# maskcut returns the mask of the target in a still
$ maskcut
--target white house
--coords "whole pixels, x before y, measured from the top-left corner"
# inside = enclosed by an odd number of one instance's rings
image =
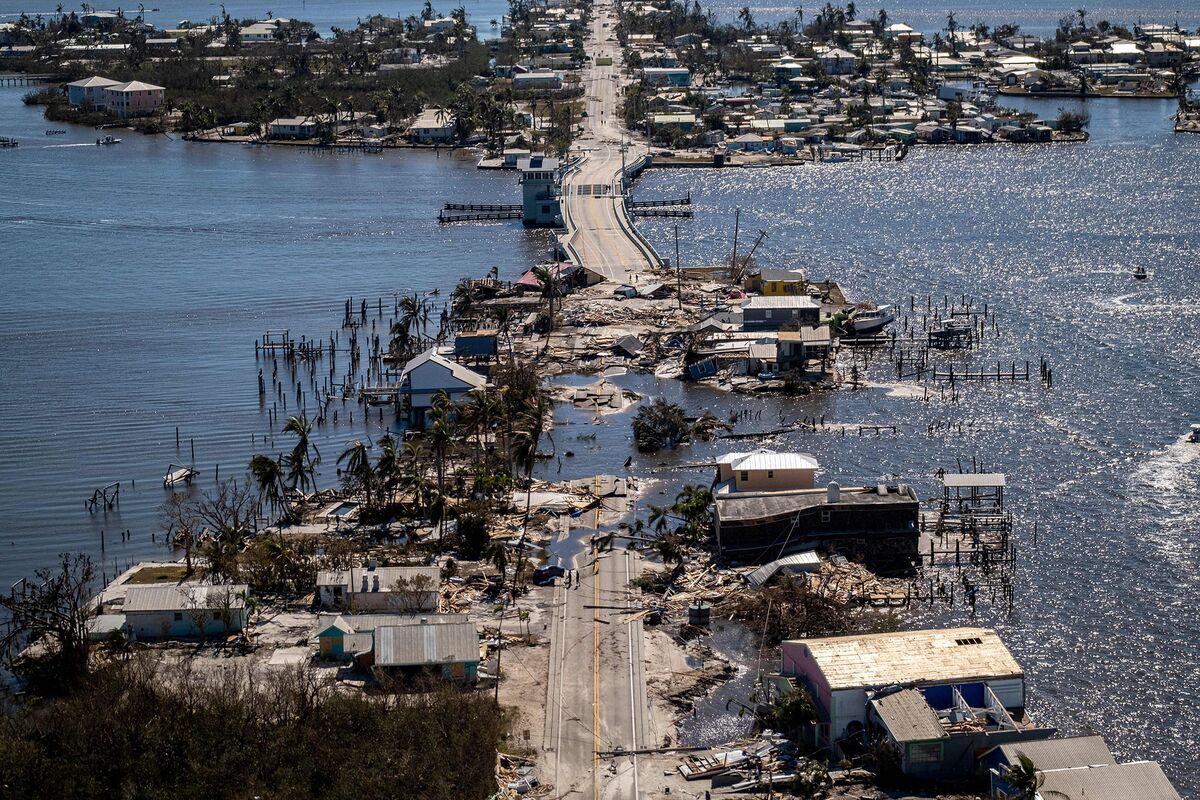
[[[253,23],[247,26],[241,27],[238,32],[239,37],[243,43],[267,42],[273,41],[279,28],[279,20],[268,20]]]
[[[408,418],[409,426],[424,427],[429,412],[434,406],[435,397],[444,392],[455,405],[461,402],[471,390],[486,388],[487,382],[484,377],[468,368],[439,354],[434,346],[408,362],[401,373],[399,381],[401,393],[407,402],[409,411]]]
[[[314,138],[318,135],[320,124],[315,117],[306,116],[302,117],[279,118],[272,120],[269,124],[269,134],[271,138],[306,139]]]
[[[840,48],[832,48],[817,56],[817,58],[824,72],[829,75],[846,75],[852,73],[858,57],[853,53]]]
[[[455,118],[450,114],[440,109],[432,108],[425,108],[413,122],[409,129],[408,135],[411,142],[429,144],[439,143],[446,144],[453,142],[455,130]]]
[[[104,109],[104,90],[109,87],[116,86],[121,82],[95,75],[66,85],[70,105],[79,108],[90,107],[96,109]]]
[[[437,610],[440,570],[436,567],[408,566],[379,567],[372,563],[365,567],[356,567],[346,570],[324,570],[317,574],[317,595],[322,607],[355,612],[384,611],[395,613],[415,613]]]
[[[249,587],[241,584],[222,585],[180,585],[130,586],[124,599],[123,611],[127,629],[135,639],[173,638],[189,638],[212,635],[224,635],[242,630],[249,618],[246,603]]]
[[[681,87],[690,86],[690,71],[683,67],[645,67],[642,71],[646,85],[657,86],[667,85]]]

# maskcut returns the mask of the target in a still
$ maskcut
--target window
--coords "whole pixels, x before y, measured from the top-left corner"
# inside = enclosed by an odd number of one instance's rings
[[[969,638],[956,639],[955,641],[956,645],[962,646],[969,645],[975,645],[982,644],[982,639],[979,637],[967,637]]]
[[[822,510],[820,513],[820,521],[823,523],[829,523],[831,520],[831,512],[828,510]]]
[[[942,754],[943,748],[941,743],[934,742],[932,743],[918,743],[910,744],[908,750],[908,759],[909,763],[940,763],[942,760]]]
[[[770,309],[765,309],[764,312],[764,318],[767,319],[771,319],[772,317],[772,310]]]
[[[183,616],[182,612],[174,612],[173,617],[175,622],[176,621],[182,621],[183,617]]]
[[[774,471],[772,470],[768,470],[767,473],[767,477],[768,479],[772,479],[776,476],[774,476]]]
[[[749,476],[748,471],[740,471],[739,481],[749,481]]]

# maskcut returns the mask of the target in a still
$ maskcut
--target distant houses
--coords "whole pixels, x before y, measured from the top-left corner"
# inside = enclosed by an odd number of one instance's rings
[[[165,87],[137,81],[123,83],[99,76],[92,76],[66,85],[69,104],[82,110],[106,111],[118,117],[127,118],[151,115],[164,104]]]

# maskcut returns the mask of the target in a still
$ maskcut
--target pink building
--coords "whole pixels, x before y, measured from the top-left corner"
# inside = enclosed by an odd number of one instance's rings
[[[121,118],[149,115],[153,113],[164,103],[164,87],[136,81],[106,87],[103,90],[103,103],[109,112]]]

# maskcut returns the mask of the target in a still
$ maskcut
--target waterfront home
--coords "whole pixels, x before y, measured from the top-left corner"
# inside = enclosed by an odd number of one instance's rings
[[[372,560],[368,565],[342,570],[323,570],[318,573],[316,584],[317,599],[323,608],[345,610],[353,612],[368,611],[387,611],[397,613],[412,613],[437,610],[440,570],[436,567],[408,566],[377,566]]]
[[[555,226],[561,224],[561,211],[560,206],[561,180],[560,165],[558,159],[545,156],[541,154],[534,154],[526,158],[520,159],[517,166],[521,174],[520,183],[522,188],[523,206],[523,223],[528,226]]]
[[[129,586],[121,610],[125,619],[125,628],[131,637],[139,640],[169,638],[195,638],[212,635],[225,635],[243,630],[248,618],[246,600],[249,590],[248,585],[236,584],[214,585],[187,584],[181,585]]]
[[[108,112],[122,118],[145,116],[154,113],[164,102],[165,91],[163,87],[139,81],[125,83],[108,86],[103,88],[104,105]]]
[[[438,353],[436,346],[431,348],[407,362],[400,375],[399,382],[400,393],[408,409],[407,423],[414,428],[424,428],[429,414],[438,395],[444,393],[453,405],[464,402],[468,393],[476,389],[483,389],[488,382],[482,375]]]
[[[743,330],[779,330],[785,323],[791,326],[818,325],[820,321],[820,302],[805,294],[801,295],[755,296],[749,298],[742,303],[743,321]]]
[[[819,360],[820,372],[824,373],[834,346],[834,339],[832,331],[828,323],[816,326],[801,326],[796,331],[780,331],[777,335],[777,362],[780,370],[806,370],[809,361]]]
[[[924,778],[968,777],[977,769],[976,754],[997,745],[1049,738],[1055,731],[1034,726],[1025,715],[1026,698],[1024,672],[993,629],[963,627],[784,641],[780,672],[806,688],[813,700],[819,721],[812,731],[814,746],[831,748],[836,757],[853,742],[860,745],[881,737],[895,748],[907,775]]]
[[[642,71],[646,84],[652,86],[661,86],[666,85],[680,87],[690,86],[690,71],[683,67],[645,67]]]
[[[408,137],[411,142],[425,144],[448,144],[453,142],[455,133],[455,117],[446,110],[434,108],[426,108],[418,115],[409,128]]]
[[[1042,782],[1034,796],[1035,800],[1060,800],[1064,798],[1084,800],[1181,800],[1179,795],[1157,762],[1142,761],[1108,766],[1081,767],[1040,772]]]
[[[1115,765],[1117,761],[1100,735],[1048,739],[1035,742],[999,745],[983,753],[979,759],[981,765],[988,769],[990,780],[990,797],[994,800],[1016,800],[1021,796],[1019,791],[1009,786],[1004,779],[1006,769],[1019,765],[1021,756],[1026,756],[1040,771]]]
[[[69,104],[73,107],[85,110],[93,109],[102,110],[105,106],[104,90],[110,87],[120,85],[120,82],[96,75],[66,84]]]
[[[805,453],[780,453],[761,448],[747,453],[728,453],[717,459],[717,472],[714,482],[718,492],[723,485],[731,492],[758,491],[772,491],[813,488],[818,462],[813,456]]]
[[[725,142],[725,149],[728,151],[744,151],[750,153],[768,152],[771,148],[771,142],[756,133],[745,133]]]
[[[826,488],[789,489],[766,491],[736,491],[728,484],[720,484],[714,489],[713,528],[719,552],[724,558],[755,563],[791,550],[823,548],[832,552],[843,552],[881,571],[908,572],[916,558],[919,541],[919,502],[911,487],[905,484],[842,488],[837,482],[830,482]]]
[[[300,117],[276,118],[269,123],[269,138],[284,139],[313,139],[318,136],[321,123],[316,117],[306,116]]]
[[[453,17],[444,17],[440,18],[423,20],[422,27],[425,33],[429,35],[444,34],[449,33],[455,26],[456,22]]]
[[[807,277],[803,270],[793,269],[782,269],[764,268],[748,276],[744,285],[748,291],[759,293],[766,296],[791,295],[802,295],[807,294]]]

